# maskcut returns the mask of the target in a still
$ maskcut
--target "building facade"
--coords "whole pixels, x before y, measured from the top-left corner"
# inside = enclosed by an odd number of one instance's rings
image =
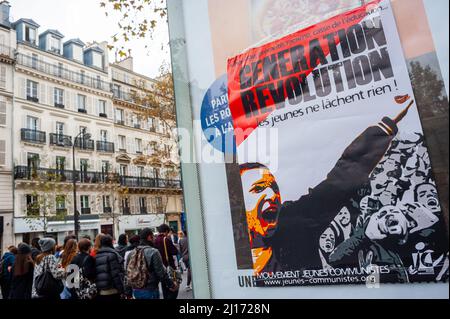
[[[14,192],[14,218],[13,223],[14,243],[29,242],[35,237],[52,236],[60,243],[66,235],[74,231],[74,216],[75,206],[80,215],[80,235],[88,235],[92,238],[101,232],[117,236],[119,232],[135,233],[145,227],[155,227],[164,222],[172,221],[173,226],[179,227],[181,210],[181,184],[179,180],[176,143],[173,137],[146,127],[150,120],[141,121],[139,126],[134,117],[120,118],[120,114],[128,115],[133,111],[143,110],[143,106],[124,101],[124,96],[130,93],[131,88],[116,90],[114,74],[120,74],[126,78],[146,78],[133,72],[128,60],[117,64],[109,64],[106,43],[85,44],[79,39],[65,40],[62,33],[53,29],[41,31],[39,24],[31,19],[20,19],[11,24],[10,36],[13,40],[14,56],[11,64],[10,99],[14,106],[9,126],[4,127],[12,132],[6,140],[13,146],[9,165],[4,166],[9,174],[2,174],[1,187],[13,178]],[[170,148],[169,160],[153,156],[151,161],[148,145],[152,140],[166,149]],[[169,163],[171,175],[166,174]],[[142,159],[146,155],[150,157],[146,160]],[[155,118],[150,121],[160,122]]]
[[[13,101],[13,88],[14,82],[13,78],[14,58],[14,49],[16,45],[16,39],[14,30],[12,30],[9,20],[9,13],[10,7],[8,2],[1,2],[0,5],[0,253],[3,253],[7,247],[13,244],[13,186],[12,170],[13,172],[11,133],[12,135]]]

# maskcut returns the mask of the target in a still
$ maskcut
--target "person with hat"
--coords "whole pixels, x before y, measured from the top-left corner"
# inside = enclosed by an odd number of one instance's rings
[[[32,249],[29,245],[25,243],[21,243],[18,247],[18,253],[16,256],[14,265],[12,271],[13,276],[12,279],[10,292],[9,299],[14,300],[27,300],[31,299],[32,291],[33,278],[34,268],[34,263],[32,257]]]
[[[61,291],[55,291],[49,295],[42,295],[38,294],[36,287],[37,282],[37,278],[43,274],[47,271],[51,273],[52,277],[56,280],[60,280],[62,281],[65,277],[65,269],[58,267],[58,259],[54,256],[56,244],[55,240],[51,238],[44,238],[39,241],[42,253],[37,256],[34,271],[32,291],[32,299],[60,299],[60,294],[64,286],[61,283]]]

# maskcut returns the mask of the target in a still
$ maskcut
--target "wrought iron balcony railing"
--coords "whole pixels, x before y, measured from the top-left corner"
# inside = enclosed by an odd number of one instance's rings
[[[103,184],[107,183],[114,184],[119,184],[119,179],[117,174],[96,172],[76,171],[75,174],[71,170],[57,169],[35,168],[26,166],[15,166],[14,176],[15,180],[45,181],[50,182],[71,182],[75,181],[84,184]]]
[[[46,132],[36,130],[32,129],[22,129],[21,132],[21,140],[27,142],[35,143],[40,144],[45,144],[46,142]]]
[[[72,137],[60,134],[56,134],[52,133],[50,135],[50,145],[58,146],[67,148],[72,147]]]
[[[111,90],[111,84],[97,77],[97,78],[86,75],[82,73],[75,72],[63,67],[36,59],[31,56],[23,54],[17,54],[17,64],[23,66],[31,68],[43,73],[56,77],[61,78],[68,81],[86,86],[92,88],[108,92],[112,91]]]
[[[95,149],[95,144],[94,140],[89,140],[81,138],[75,140],[75,147],[76,148],[80,150],[94,151]]]
[[[102,152],[110,153],[114,153],[115,149],[114,143],[102,141],[97,141],[97,151]]]
[[[121,186],[132,188],[158,188],[177,189],[181,189],[181,181],[177,180],[160,179],[152,178],[135,177],[125,176],[120,176],[120,182]]]

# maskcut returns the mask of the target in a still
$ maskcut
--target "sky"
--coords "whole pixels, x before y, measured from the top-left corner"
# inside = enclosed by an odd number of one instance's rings
[[[15,21],[21,18],[30,18],[41,25],[39,32],[43,32],[48,29],[57,29],[65,36],[64,41],[74,38],[79,38],[86,43],[94,41],[100,42],[105,41],[111,42],[112,36],[119,31],[117,15],[106,17],[103,8],[100,8],[100,0],[40,0],[36,1],[26,0],[9,0],[11,5],[11,20]],[[168,30],[166,24],[161,24],[154,37],[154,41],[147,44],[152,45],[153,49],[145,49],[146,40],[128,42],[127,47],[133,49],[132,54],[134,61],[134,70],[144,75],[151,77],[157,76],[160,65],[165,61],[169,64],[170,58],[169,51],[167,47],[168,39]],[[115,56],[114,51],[110,51],[110,62],[115,62]],[[161,44],[165,44],[166,49],[161,51]]]

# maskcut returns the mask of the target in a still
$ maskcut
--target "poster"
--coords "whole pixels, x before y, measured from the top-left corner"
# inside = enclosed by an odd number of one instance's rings
[[[237,150],[255,284],[260,287],[304,286],[311,285],[403,283],[446,281],[448,277],[448,241],[427,147],[390,2],[384,0],[371,2],[354,10],[339,15],[262,46],[254,48],[228,60],[228,94],[237,145]]]

